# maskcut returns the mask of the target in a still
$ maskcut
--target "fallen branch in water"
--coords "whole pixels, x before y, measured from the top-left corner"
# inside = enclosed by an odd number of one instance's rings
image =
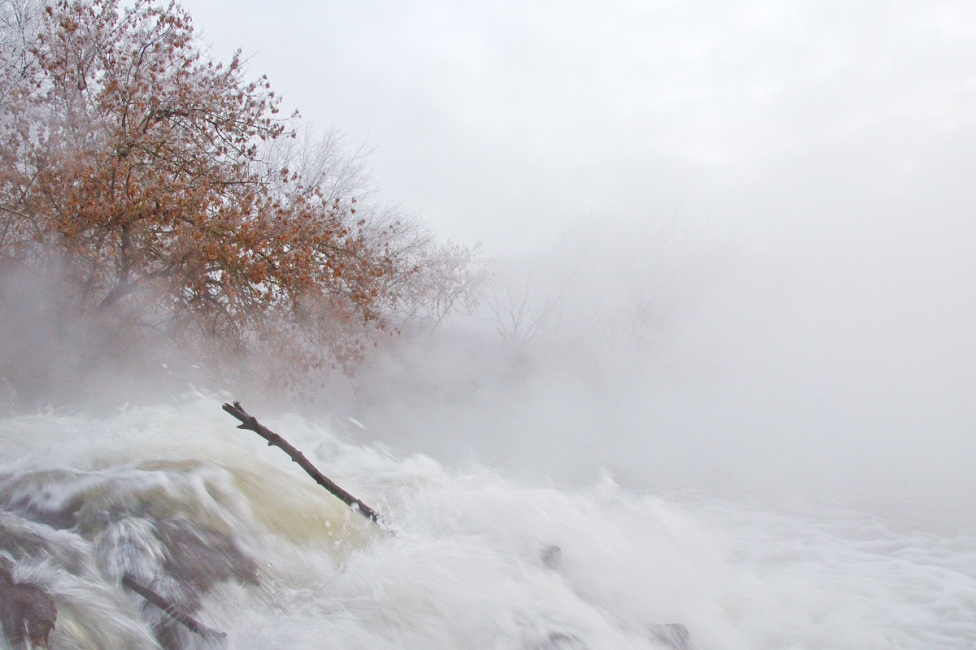
[[[161,610],[171,618],[196,634],[209,640],[220,640],[226,638],[226,634],[212,629],[204,625],[189,615],[181,611],[158,594],[126,574],[121,578],[122,585],[144,598],[148,602]]]
[[[222,408],[241,422],[238,428],[253,431],[266,440],[269,446],[274,446],[278,447],[287,453],[293,461],[300,465],[316,482],[359,513],[376,523],[380,524],[380,517],[378,513],[363,502],[347,492],[323,474],[298,450],[280,436],[262,425],[252,416],[243,410],[239,402],[234,401],[233,405],[225,403]]]

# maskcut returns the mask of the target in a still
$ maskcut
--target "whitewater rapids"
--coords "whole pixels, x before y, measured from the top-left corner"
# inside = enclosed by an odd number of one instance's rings
[[[162,615],[119,583],[126,572],[193,610],[198,621],[225,634],[227,648],[668,648],[653,632],[668,624],[683,624],[695,649],[899,649],[976,647],[976,537],[969,533],[945,535],[902,531],[883,520],[848,511],[789,514],[731,501],[672,499],[628,492],[608,477],[580,491],[522,486],[489,469],[451,470],[424,456],[398,457],[381,447],[356,445],[336,434],[329,421],[255,415],[305,453],[326,475],[383,514],[387,532],[354,513],[319,487],[280,451],[239,428],[214,397],[193,395],[169,406],[130,408],[108,418],[48,414],[0,418],[0,555],[16,562],[15,578],[43,586],[59,606],[51,648],[159,648]],[[162,641],[172,647],[212,648],[212,641],[172,628]]]

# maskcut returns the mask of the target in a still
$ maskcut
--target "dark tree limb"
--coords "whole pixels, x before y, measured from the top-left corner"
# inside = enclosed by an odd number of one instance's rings
[[[243,410],[239,402],[234,402],[233,405],[225,403],[222,408],[241,422],[238,428],[253,431],[266,440],[269,446],[275,446],[285,451],[293,461],[300,465],[316,482],[352,508],[375,523],[380,524],[380,517],[378,513],[363,502],[347,492],[323,474],[298,450],[280,436],[262,425],[252,416]]]
[[[144,598],[148,602],[161,610],[168,616],[194,633],[209,640],[221,640],[226,638],[226,634],[209,628],[168,602],[166,599],[126,574],[121,578],[122,585]]]

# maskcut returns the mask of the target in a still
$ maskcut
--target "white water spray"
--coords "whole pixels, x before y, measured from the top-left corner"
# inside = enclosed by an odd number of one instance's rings
[[[229,647],[464,648],[667,648],[659,633],[665,624],[684,624],[693,648],[970,648],[976,641],[976,540],[966,534],[949,537],[896,531],[887,522],[846,512],[775,514],[735,502],[672,500],[627,492],[607,477],[581,490],[523,487],[487,470],[454,471],[422,456],[396,457],[379,448],[354,445],[334,436],[327,424],[290,416],[269,421],[331,478],[382,511],[397,532],[389,536],[319,488],[281,453],[235,425],[213,398],[192,395],[171,406],[133,409],[107,419],[42,415],[2,419],[2,554],[17,561],[17,577],[46,587],[60,607],[52,648],[150,647],[207,647],[208,642],[162,621],[166,618],[118,583],[122,573],[135,574],[165,596],[192,608],[202,623],[226,633]]]

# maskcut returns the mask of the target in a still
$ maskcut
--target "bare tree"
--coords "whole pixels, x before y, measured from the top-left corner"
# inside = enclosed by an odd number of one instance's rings
[[[493,316],[497,332],[508,347],[519,354],[524,354],[528,346],[556,328],[560,318],[563,301],[563,296],[546,292],[536,276],[526,273],[510,273],[496,274],[489,293],[485,301]]]

